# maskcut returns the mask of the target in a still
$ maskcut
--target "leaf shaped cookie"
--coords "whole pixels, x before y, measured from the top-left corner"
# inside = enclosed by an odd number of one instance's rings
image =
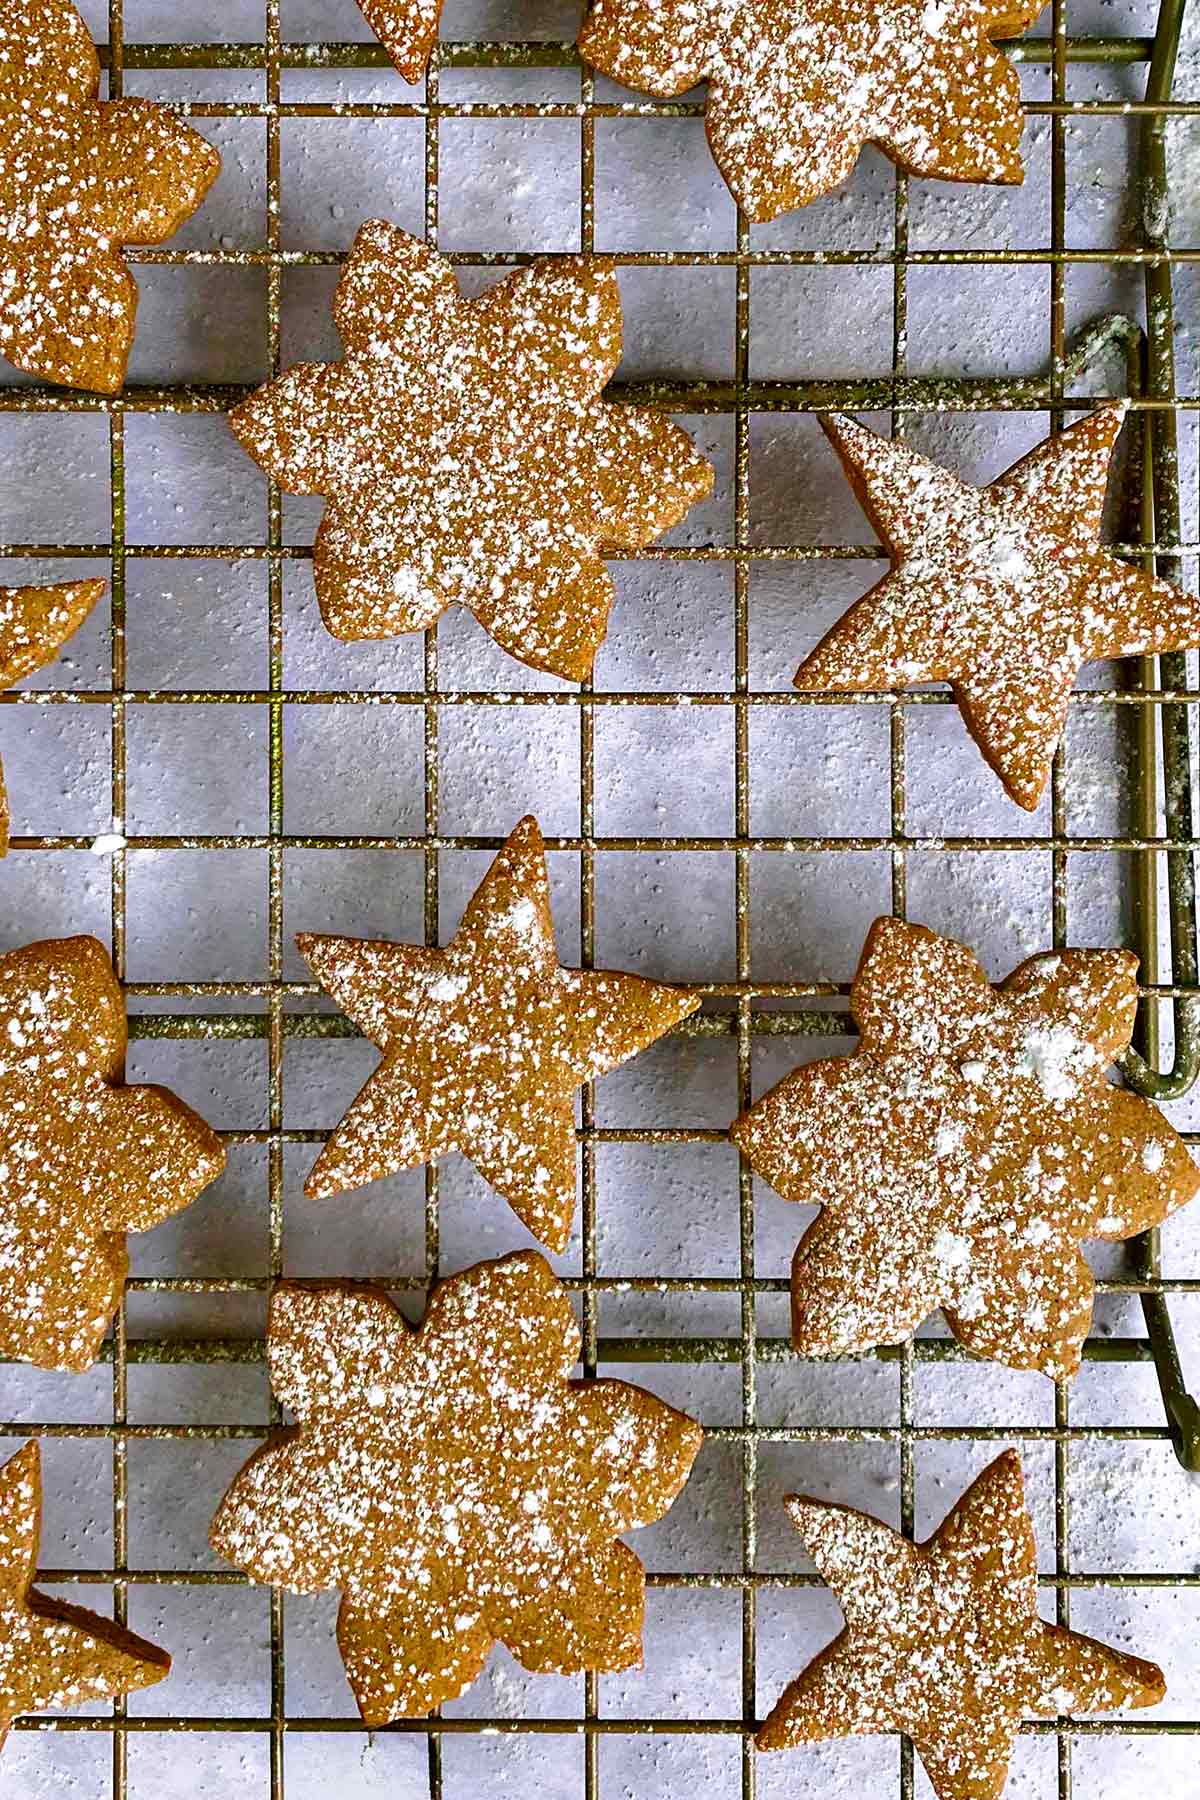
[[[0,1747],[15,1719],[27,1713],[118,1696],[156,1683],[170,1671],[169,1655],[102,1616],[41,1593],[32,1587],[38,1559],[42,1497],[38,1443],[30,1441],[0,1468]]]
[[[892,555],[893,569],[845,614],[799,667],[797,688],[869,691],[931,680],[950,681],[968,730],[1013,800],[1032,811],[1045,789],[1078,672],[1086,662],[1200,646],[1200,599],[1104,551],[1099,540],[1109,467],[1125,408],[1107,405],[1049,439],[981,490],[962,481],[901,442],[884,439],[846,417],[822,420],[862,505]]]
[[[163,106],[139,98],[99,101],[99,61],[86,29],[71,0],[0,0],[0,353],[23,371],[54,381],[112,393],[122,386],[133,334],[138,290],[120,252],[122,245],[160,243],[195,212],[221,167],[217,150]]]
[[[0,686],[5,688],[48,663],[88,615],[106,587],[104,580],[90,580],[53,586],[12,588],[0,587]],[[10,813],[2,771],[0,767],[0,858],[8,852]]]
[[[348,352],[340,364],[299,364],[232,412],[229,423],[248,453],[289,492],[323,494],[327,502],[314,551],[317,596],[327,629],[342,640],[382,638],[429,627],[454,601],[470,609],[503,648],[530,666],[576,681],[586,676],[605,633],[613,589],[600,549],[643,546],[675,523],[712,488],[713,472],[679,428],[649,410],[604,402],[599,395],[620,358],[621,314],[615,275],[592,258],[555,258],[518,270],[477,299],[463,299],[448,261],[398,228],[376,220],[361,227],[336,294],[333,312]]]
[[[875,143],[908,173],[969,182],[1019,183],[1023,177],[1019,148],[1023,122],[1019,76],[991,41],[1024,30],[1043,10],[1044,0],[815,0],[799,8],[788,0],[593,0],[578,41],[584,60],[628,86],[669,98],[708,78],[706,128],[713,155],[733,194],[751,220],[764,221],[828,192],[847,179],[865,142]]]
[[[792,1521],[844,1612],[845,1628],[784,1692],[757,1735],[760,1750],[778,1750],[856,1734],[903,1731],[915,1744],[938,1800],[999,1800],[1020,1720],[1158,1704],[1167,1690],[1158,1666],[1039,1618],[1036,1549],[1018,1456],[1009,1449],[980,1474],[928,1541],[914,1545],[866,1513],[797,1496],[785,1500]]]
[[[939,1305],[960,1342],[982,1356],[1056,1377],[1075,1374],[1091,1318],[1094,1281],[1079,1248],[1086,1239],[1122,1240],[1161,1222],[1195,1195],[1200,1175],[1180,1137],[1149,1101],[1111,1084],[1106,1071],[1130,1041],[1137,1006],[1136,957],[1119,950],[1069,950],[1032,957],[994,988],[969,950],[922,927],[884,917],[868,937],[850,999],[861,1040],[855,1054],[798,1068],[736,1120],[730,1132],[759,1174],[787,1198],[823,1209],[799,1243],[792,1269],[793,1337],[798,1348],[812,1355],[852,1353],[903,1340]]]
[[[92,937],[40,942],[0,956],[0,1356],[54,1369],[83,1371],[91,1366],[119,1300],[128,1268],[125,1232],[148,1229],[186,1205],[221,1172],[226,1157],[219,1139],[194,1112],[163,1087],[121,1085],[127,1026],[121,994],[104,947]]]
[[[535,819],[520,821],[469,903],[457,934],[446,949],[302,934],[297,943],[323,986],[384,1055],[323,1150],[305,1185],[310,1198],[323,1198],[461,1149],[539,1240],[557,1252],[566,1248],[576,1207],[575,1091],[583,1082],[609,1071],[658,1039],[701,1004],[696,992],[613,971],[563,969],[557,957],[543,842]]]
[[[427,1713],[469,1686],[498,1638],[535,1671],[615,1670],[640,1665],[645,1573],[618,1534],[660,1518],[683,1486],[702,1438],[698,1426],[656,1398],[619,1380],[569,1380],[581,1339],[566,1295],[539,1254],[521,1253],[453,1275],[433,1289],[421,1328],[412,1329],[382,1290],[336,1283],[312,1289],[282,1285],[271,1299],[268,1358],[274,1391],[300,1422],[298,1431],[258,1452],[235,1479],[212,1524],[211,1541],[217,1552],[255,1578],[301,1593],[339,1587],[338,1643],[362,1716],[369,1726]]]

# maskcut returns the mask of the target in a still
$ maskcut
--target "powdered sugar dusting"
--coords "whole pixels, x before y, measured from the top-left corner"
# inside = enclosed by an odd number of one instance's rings
[[[980,0],[825,0],[799,9],[783,0],[716,0],[700,7],[687,0],[664,0],[652,7],[635,0],[595,0],[578,41],[584,58],[620,82],[661,95],[676,95],[708,77],[707,129],[714,155],[732,191],[752,220],[766,220],[828,192],[849,177],[863,143],[875,142],[911,173],[985,182],[1020,182],[1022,117],[1018,76],[989,40],[999,28],[997,10]],[[1004,31],[1021,29],[1041,13],[1043,0],[1027,0],[1003,18]]]
[[[10,1725],[20,1715],[50,1707],[71,1707],[129,1692],[159,1682],[169,1671],[170,1658],[162,1651],[114,1625],[112,1620],[50,1598],[31,1587],[37,1556],[41,1502],[40,1458],[37,1442],[29,1442],[0,1469],[0,1746]]]
[[[685,1481],[702,1436],[692,1421],[640,1390],[617,1381],[569,1381],[581,1340],[567,1298],[541,1257],[524,1254],[470,1268],[436,1288],[420,1331],[412,1331],[381,1290],[332,1286],[316,1291],[281,1288],[271,1306],[270,1355],[274,1388],[302,1422],[299,1435],[253,1459],[236,1479],[214,1522],[212,1540],[219,1552],[255,1577],[304,1593],[333,1585],[343,1590],[338,1643],[367,1724],[429,1711],[473,1680],[497,1637],[534,1670],[619,1669],[639,1661],[644,1582],[641,1565],[616,1534],[661,1516]]]
[[[22,370],[50,379],[109,392],[120,389],[133,333],[137,291],[119,250],[124,244],[163,242],[196,210],[219,170],[220,160],[212,146],[163,107],[138,98],[99,102],[99,63],[87,31],[70,0],[0,0],[0,353]]]
[[[1039,447],[982,490],[966,484],[901,443],[884,440],[849,419],[826,420],[826,429],[893,560],[892,572],[851,608],[800,666],[795,683],[803,689],[872,690],[932,679],[951,682],[968,728],[1014,801],[1032,811],[1044,790],[1078,671],[1087,661],[1200,645],[1200,604],[1195,597],[1106,553],[1098,541],[1112,449],[1121,424],[1122,408],[1105,406]]]
[[[503,648],[531,666],[574,680],[586,677],[606,629],[613,589],[600,549],[642,546],[678,521],[712,487],[713,471],[680,429],[648,409],[615,406],[598,398],[621,353],[620,305],[614,274],[590,258],[563,258],[518,271],[476,300],[461,298],[449,263],[400,229],[377,220],[360,229],[336,296],[335,317],[348,351],[340,364],[297,366],[232,413],[230,423],[246,450],[289,491],[324,494],[328,502],[314,550],[317,594],[327,629],[344,640],[373,639],[426,628],[454,602],[469,608]]]
[[[576,1207],[575,1091],[584,1080],[615,1067],[657,1039],[700,1004],[696,993],[613,971],[564,971],[557,961],[542,838],[531,817],[517,826],[473,896],[454,941],[444,950],[333,938],[301,938],[300,946],[324,986],[384,1052],[384,1058],[325,1147],[306,1185],[311,1196],[326,1196],[461,1148],[540,1240],[558,1251],[566,1246]]]
[[[871,932],[851,995],[862,1036],[856,1055],[800,1067],[734,1123],[732,1134],[759,1173],[785,1196],[824,1208],[800,1245],[793,1268],[793,1333],[808,1355],[853,1352],[904,1339],[938,1305],[966,1346],[1011,1365],[1059,1375],[1074,1374],[1091,1316],[1093,1281],[1077,1247],[1090,1237],[1126,1238],[1159,1222],[1196,1194],[1200,1176],[1185,1146],[1150,1103],[1109,1083],[1106,1067],[1130,1039],[1136,1003],[1135,959],[1123,952],[1075,950],[1030,959],[995,989],[969,951],[920,927],[885,918]]]
[[[7,686],[48,663],[81,623],[104,591],[105,583],[99,579],[46,587],[0,588],[0,686]],[[7,853],[10,815],[3,775],[0,771],[0,857]]]
[[[1018,1066],[1020,1073],[1032,1075],[1037,1081],[1044,1096],[1051,1101],[1069,1101],[1078,1094],[1081,1079],[1089,1067],[1094,1067],[1103,1060],[1091,1045],[1079,1039],[1069,1027],[1062,1025],[1029,1027],[1024,1036]]]
[[[419,80],[427,65],[430,53],[437,39],[442,0],[357,0],[363,14],[382,42],[402,76],[411,83]]]
[[[121,993],[102,945],[88,937],[33,944],[0,957],[0,1355],[45,1367],[80,1370],[91,1367],[119,1299],[127,1268],[125,1231],[147,1228],[184,1207],[222,1170],[224,1148],[202,1120],[164,1089],[116,1085],[126,1040]]]
[[[976,1800],[999,1792],[1021,1718],[1156,1704],[1166,1693],[1162,1673],[1155,1665],[1038,1618],[1035,1543],[1025,1504],[1019,1459],[1009,1450],[983,1472],[928,1541],[915,1546],[868,1515],[799,1498],[788,1503],[794,1521],[843,1610],[846,1628],[783,1693],[758,1735],[759,1748],[776,1749],[866,1731],[904,1731],[914,1739],[940,1800]]]

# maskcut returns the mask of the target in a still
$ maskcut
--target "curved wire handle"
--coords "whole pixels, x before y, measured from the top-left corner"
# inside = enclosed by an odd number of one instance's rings
[[[1140,1010],[1136,1040],[1121,1063],[1125,1080],[1137,1091],[1158,1101],[1180,1098],[1200,1074],[1200,1017],[1195,996],[1178,990],[1196,987],[1198,962],[1194,869],[1189,845],[1193,834],[1189,717],[1186,703],[1138,708],[1136,755],[1137,834],[1147,839],[1156,835],[1159,777],[1157,725],[1161,734],[1163,809],[1166,849],[1174,1031],[1172,1066],[1160,1069],[1158,1003],[1151,998]],[[1178,1461],[1189,1471],[1200,1472],[1200,1407],[1187,1389],[1165,1295],[1158,1286],[1140,1297],[1171,1439]],[[1178,544],[1181,533],[1176,416],[1167,405],[1143,417],[1141,453],[1141,525],[1144,542]],[[1159,400],[1175,398],[1171,264],[1165,260],[1145,266],[1147,330],[1128,346],[1131,386]],[[1141,237],[1146,249],[1166,249],[1168,174],[1164,116],[1153,111],[1142,125],[1139,147]],[[1142,963],[1143,979],[1157,980],[1159,964],[1157,849],[1138,856],[1134,893],[1134,938]],[[1146,88],[1146,101],[1157,104],[1169,100],[1187,0],[1162,0]],[[1160,1275],[1160,1232],[1155,1228],[1132,1241],[1141,1278],[1157,1283]],[[1186,658],[1178,652],[1160,657],[1161,686],[1166,690],[1186,688]],[[1157,556],[1156,573],[1178,583],[1183,573],[1178,555]],[[1146,689],[1154,684],[1154,658],[1143,658],[1137,666],[1132,685]]]

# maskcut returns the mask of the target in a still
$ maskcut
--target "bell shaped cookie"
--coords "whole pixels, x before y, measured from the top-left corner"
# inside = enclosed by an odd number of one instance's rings
[[[582,1339],[566,1294],[539,1254],[522,1253],[451,1276],[433,1289],[421,1327],[413,1329],[383,1291],[368,1286],[278,1287],[271,1301],[268,1352],[273,1390],[299,1422],[298,1429],[267,1445],[238,1474],[212,1522],[212,1547],[253,1578],[299,1593],[341,1589],[337,1636],[347,1674],[367,1726],[427,1713],[471,1684],[498,1639],[533,1671],[617,1670],[640,1665],[645,1580],[642,1565],[619,1535],[660,1518],[683,1486],[702,1438],[698,1425],[644,1391],[617,1380],[570,1380]]]
[[[139,98],[99,101],[100,64],[86,27],[70,0],[0,0],[0,353],[21,370],[48,380],[113,394],[121,388],[133,336],[138,290],[121,254],[123,245],[161,243],[195,212],[220,169],[217,150],[164,106]]]
[[[848,1354],[903,1341],[939,1306],[958,1340],[981,1356],[1058,1377],[1075,1374],[1091,1319],[1094,1281],[1080,1247],[1085,1240],[1121,1241],[1160,1223],[1196,1195],[1200,1174],[1181,1138],[1147,1099],[1111,1084],[1108,1069],[1130,1042],[1137,1007],[1136,958],[1124,951],[1071,949],[1032,957],[994,988],[969,949],[922,927],[884,917],[871,928],[851,993],[851,1010],[861,1032],[856,1053],[797,1068],[735,1121],[730,1133],[760,1175],[788,1199],[822,1208],[799,1244],[791,1270],[794,1344],[809,1355]]]
[[[1042,0],[811,0],[801,8],[789,0],[593,0],[579,38],[580,53],[595,68],[630,87],[665,97],[677,96],[707,78],[706,131],[714,157],[738,203],[752,221],[765,221],[829,192],[849,178],[864,143],[875,143],[908,173],[966,182],[1018,183],[1024,178],[1019,149],[1023,122],[1019,76],[992,41],[1024,30],[1043,10]]]
[[[128,1267],[126,1231],[147,1229],[186,1206],[221,1172],[226,1157],[220,1140],[193,1111],[162,1087],[122,1085],[127,1030],[123,1000],[105,949],[92,937],[40,942],[0,956],[0,1357],[77,1372],[91,1367],[120,1299]]]
[[[462,298],[449,261],[396,227],[376,220],[361,227],[335,296],[334,316],[347,349],[341,363],[298,365],[233,411],[229,422],[246,451],[289,492],[322,494],[327,503],[314,548],[315,588],[326,628],[341,640],[376,639],[427,628],[454,602],[469,608],[501,647],[528,665],[574,681],[586,677],[605,633],[614,590],[602,553],[645,545],[678,521],[712,487],[713,471],[679,428],[649,409],[606,402],[600,396],[621,355],[621,310],[615,274],[592,257],[554,258],[517,270],[477,299]]]

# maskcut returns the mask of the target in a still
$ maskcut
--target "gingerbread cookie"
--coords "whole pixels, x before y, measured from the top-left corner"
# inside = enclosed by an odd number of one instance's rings
[[[620,972],[563,969],[557,959],[543,841],[536,820],[528,816],[517,825],[466,908],[458,933],[445,949],[304,934],[296,942],[324,988],[384,1055],[322,1152],[305,1185],[309,1197],[322,1198],[438,1158],[456,1147],[467,1156],[537,1238],[558,1253],[568,1242],[576,1201],[575,1090],[655,1042],[701,1004],[698,993]]]
[[[115,1624],[113,1620],[42,1594],[31,1586],[37,1567],[42,1502],[39,1445],[31,1440],[0,1468],[0,1747],[16,1717],[47,1708],[72,1706],[125,1694],[156,1683],[170,1671],[171,1659],[165,1652]]]
[[[37,943],[0,956],[0,1357],[79,1372],[92,1366],[121,1295],[128,1268],[125,1232],[148,1229],[185,1206],[221,1172],[226,1157],[219,1139],[195,1113],[162,1087],[120,1085],[127,1041],[124,1005],[107,953],[96,939],[83,936]]]
[[[1020,183],[1024,177],[1019,150],[1023,124],[1019,76],[991,40],[1023,31],[1043,10],[1044,0],[1013,0],[1007,7],[980,0],[815,0],[801,8],[783,0],[593,0],[578,41],[584,60],[629,87],[670,98],[708,78],[706,129],[713,156],[741,208],[752,221],[766,221],[834,189],[850,176],[864,143],[874,142],[908,173],[966,182]]]
[[[617,1380],[568,1380],[582,1342],[567,1296],[540,1255],[528,1252],[477,1265],[435,1286],[420,1328],[411,1328],[383,1291],[367,1286],[278,1287],[271,1301],[268,1350],[274,1392],[299,1420],[299,1429],[259,1451],[236,1477],[212,1524],[212,1547],[254,1579],[303,1593],[339,1587],[338,1641],[350,1683],[367,1725],[424,1714],[462,1692],[479,1673],[495,1640],[502,1640],[530,1670],[560,1672],[640,1666],[645,1581],[642,1565],[618,1534],[660,1518],[683,1486],[703,1436],[697,1424],[642,1390]]]
[[[801,665],[794,682],[802,689],[872,691],[926,681],[949,681],[969,731],[1013,800],[1034,810],[1045,788],[1078,671],[1086,662],[1200,645],[1200,600],[1101,549],[1099,539],[1109,466],[1125,407],[1105,405],[1042,444],[981,490],[963,482],[899,441],[884,439],[846,417],[822,420],[862,505],[893,559],[892,571],[845,614]]]
[[[91,580],[45,587],[0,588],[0,687],[9,688],[13,683],[47,664],[85,619],[106,588],[104,580]],[[10,814],[2,769],[0,765],[0,858],[8,853]]]
[[[213,146],[161,105],[137,98],[99,101],[100,64],[86,27],[70,0],[0,0],[0,353],[22,370],[43,378],[108,393],[122,386],[133,334],[138,290],[119,252],[122,245],[160,243],[195,212],[219,171],[220,159]]]
[[[1079,1248],[1084,1239],[1123,1240],[1158,1224],[1195,1195],[1200,1176],[1182,1140],[1149,1101],[1109,1083],[1108,1068],[1130,1042],[1137,1007],[1136,958],[1123,950],[1069,950],[1032,957],[994,988],[968,949],[921,927],[884,917],[871,928],[850,996],[861,1039],[855,1054],[799,1067],[735,1121],[730,1133],[760,1175],[788,1199],[823,1208],[796,1250],[791,1280],[795,1346],[810,1355],[855,1353],[904,1340],[939,1305],[956,1337],[977,1354],[1060,1378],[1076,1372],[1091,1318],[1094,1281]]]
[[[1043,1717],[1155,1705],[1166,1695],[1159,1667],[1039,1617],[1036,1544],[1025,1503],[1020,1459],[1009,1449],[980,1474],[928,1541],[915,1545],[868,1514],[794,1495],[785,1501],[790,1517],[842,1609],[846,1626],[785,1691],[757,1735],[760,1750],[777,1750],[853,1735],[903,1731],[912,1738],[938,1800],[999,1800],[1020,1720],[1028,1714]]]
[[[462,298],[447,260],[398,228],[377,220],[361,227],[335,296],[334,315],[348,352],[340,364],[300,364],[233,411],[229,422],[248,453],[289,492],[322,494],[328,500],[313,552],[317,595],[327,629],[341,640],[375,639],[430,627],[454,601],[470,609],[501,646],[523,662],[573,681],[586,677],[605,633],[613,590],[600,551],[643,546],[675,523],[712,487],[713,472],[680,429],[650,410],[606,403],[599,397],[621,354],[621,309],[614,272],[587,257],[554,258],[516,271],[476,300]]]
[[[387,51],[399,73],[410,83],[417,83],[425,73],[431,53],[438,37],[442,0],[358,0],[361,11]]]

